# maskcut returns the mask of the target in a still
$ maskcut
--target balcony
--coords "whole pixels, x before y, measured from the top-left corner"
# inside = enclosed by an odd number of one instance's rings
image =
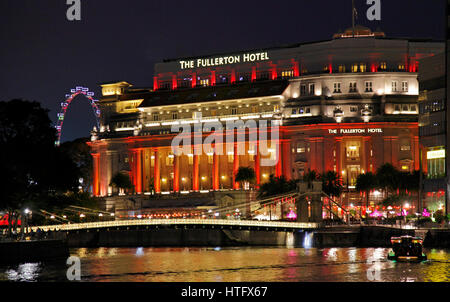
[[[143,125],[147,128],[163,127],[177,125],[187,125],[199,123],[225,122],[230,121],[241,120],[245,121],[248,120],[271,119],[279,113],[273,112],[274,111],[270,112],[255,113],[241,114],[231,115],[211,116],[199,118],[193,119],[195,118],[186,118],[173,120],[155,121],[148,121]]]

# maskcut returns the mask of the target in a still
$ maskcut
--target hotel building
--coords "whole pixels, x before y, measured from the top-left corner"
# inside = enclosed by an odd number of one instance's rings
[[[375,172],[383,163],[390,163],[404,171],[420,170],[418,109],[420,59],[444,52],[444,43],[422,40],[385,38],[384,33],[357,26],[355,33],[351,29],[335,35],[331,40],[272,48],[190,58],[172,59],[156,64],[152,88],[135,88],[128,82],[102,83],[102,97],[98,104],[102,112],[100,129],[93,132],[91,145],[94,162],[94,196],[106,196],[116,193],[110,185],[111,179],[118,172],[128,172],[138,195],[154,191],[158,194],[190,194],[196,192],[211,192],[232,191],[240,188],[234,176],[239,167],[253,167],[257,175],[256,186],[265,183],[271,174],[297,180],[310,169],[320,173],[332,170],[342,175],[344,183],[351,191],[358,175],[367,171]],[[279,127],[279,140],[275,143],[269,142],[269,153],[261,154],[258,146],[267,142],[257,129],[239,129],[247,133],[243,152],[237,152],[238,144],[226,145],[226,137],[235,133],[224,133],[223,143],[216,143],[213,149],[199,154],[194,151],[202,145],[193,145],[190,154],[175,155],[170,144],[177,134],[170,131],[173,126],[193,126],[210,122],[249,121],[258,122],[268,120]],[[260,163],[267,158],[279,159],[274,166],[264,166]],[[249,134],[256,131],[259,135],[256,140]]]

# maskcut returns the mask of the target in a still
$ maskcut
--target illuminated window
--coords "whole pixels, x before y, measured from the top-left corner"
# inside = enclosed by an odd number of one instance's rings
[[[169,154],[166,159],[166,166],[173,166],[174,162],[174,156],[173,154]]]
[[[339,83],[334,83],[334,93],[341,93],[341,83],[337,82]]]
[[[399,64],[398,67],[399,72],[400,71],[404,71],[405,69],[405,65],[403,64]]]
[[[408,83],[407,81],[403,81],[402,84],[402,91],[404,92],[408,92]]]
[[[189,165],[193,165],[193,157],[194,159],[193,154],[189,154],[188,157],[188,163]]]
[[[252,106],[252,113],[258,113],[259,109],[258,110],[258,106]]]
[[[371,81],[367,81],[366,83],[365,81],[365,92],[373,92],[373,83]]]
[[[346,152],[347,158],[352,159],[358,159],[360,155],[360,147],[358,143],[349,143],[351,144],[347,145]]]
[[[428,174],[428,178],[434,179],[435,178],[441,178],[445,177],[445,152],[445,148],[441,147],[437,147],[439,148],[434,148],[427,151],[427,160]]]
[[[353,64],[351,68],[351,71],[354,73],[358,72],[358,64]]]
[[[200,85],[203,86],[209,86],[209,79],[204,79],[200,80]]]
[[[386,70],[387,69],[387,65],[386,62],[381,62],[380,67],[381,70]]]
[[[274,110],[273,108],[274,112],[279,112],[280,110],[280,106],[278,105],[274,105]]]
[[[235,153],[231,152],[229,153],[228,154],[228,163],[233,163],[234,161],[234,154]]]
[[[210,153],[208,155],[207,153],[208,163],[209,164],[213,164],[213,155],[214,154]]]
[[[283,71],[282,73],[282,77],[284,78],[293,77],[293,71],[291,70],[287,71]]]
[[[367,70],[367,65],[363,63],[361,63],[360,66],[360,72],[366,72]]]
[[[346,69],[345,65],[339,65],[339,68],[338,66],[339,73],[345,73],[346,71]]]
[[[402,145],[400,149],[402,150],[400,151],[410,151],[411,150],[411,146],[409,145]]]
[[[398,90],[398,83],[397,81],[393,81],[392,84],[392,92],[397,92]]]
[[[217,116],[217,111],[218,110],[215,109],[211,110],[211,116]]]
[[[303,144],[299,143],[297,145],[297,153],[305,153],[306,149]]]

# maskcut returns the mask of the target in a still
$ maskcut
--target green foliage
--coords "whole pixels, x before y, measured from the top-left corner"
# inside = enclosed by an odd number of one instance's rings
[[[8,102],[0,102],[0,167],[1,171],[0,180],[2,187],[0,191],[0,209],[6,209],[10,211],[21,209],[24,205],[38,202],[48,196],[55,196],[63,194],[69,191],[77,191],[80,172],[77,166],[65,151],[55,146],[56,132],[48,115],[48,110],[41,107],[39,103],[20,100],[13,100]]]
[[[356,190],[359,192],[368,192],[378,187],[378,181],[377,176],[370,172],[367,173],[358,175],[356,182]]]
[[[443,211],[441,210],[439,210],[435,212],[433,216],[434,217],[436,222],[439,224],[443,222],[445,220],[445,216]]]
[[[235,178],[236,182],[242,183],[246,182],[250,183],[254,183],[256,179],[256,175],[254,169],[249,167],[240,167],[237,172]]]
[[[284,176],[278,177],[274,177],[273,173],[272,175],[270,175],[269,181],[265,183],[260,186],[259,195],[259,197],[267,197],[279,195],[284,193],[288,193],[296,190],[297,188],[297,183],[295,180],[287,181],[285,177]]]
[[[133,185],[130,179],[129,175],[120,172],[116,174],[115,174],[111,180],[111,181],[110,185],[120,189],[132,189],[133,187]]]
[[[304,174],[303,179],[303,181],[308,183],[309,187],[311,185],[313,181],[318,181],[320,179],[320,175],[314,170],[308,170],[308,172]]]
[[[427,223],[431,223],[432,221],[431,217],[420,217],[418,220],[418,224],[421,225]]]
[[[323,184],[322,190],[328,195],[332,197],[338,197],[342,194],[343,188],[343,187],[341,179],[337,173],[333,171],[329,171],[319,176]]]
[[[83,183],[84,191],[88,191],[88,189],[92,183],[92,157],[90,148],[87,143],[89,142],[89,138],[80,138],[70,142],[66,142],[61,145],[60,149],[69,156],[79,169],[80,173],[80,177],[83,178]]]

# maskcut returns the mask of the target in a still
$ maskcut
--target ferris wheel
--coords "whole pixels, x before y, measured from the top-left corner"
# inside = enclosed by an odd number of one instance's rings
[[[84,95],[90,102],[90,104],[96,118],[96,125],[98,130],[100,127],[100,117],[101,113],[99,108],[97,104],[98,100],[94,99],[94,92],[90,92],[88,88],[83,87],[79,86],[74,89],[71,89],[69,94],[65,94],[65,101],[61,103],[61,110],[57,116],[57,123],[55,127],[57,131],[57,139],[55,143],[56,146],[59,146],[62,133],[62,129],[67,110],[72,101],[79,95]]]

